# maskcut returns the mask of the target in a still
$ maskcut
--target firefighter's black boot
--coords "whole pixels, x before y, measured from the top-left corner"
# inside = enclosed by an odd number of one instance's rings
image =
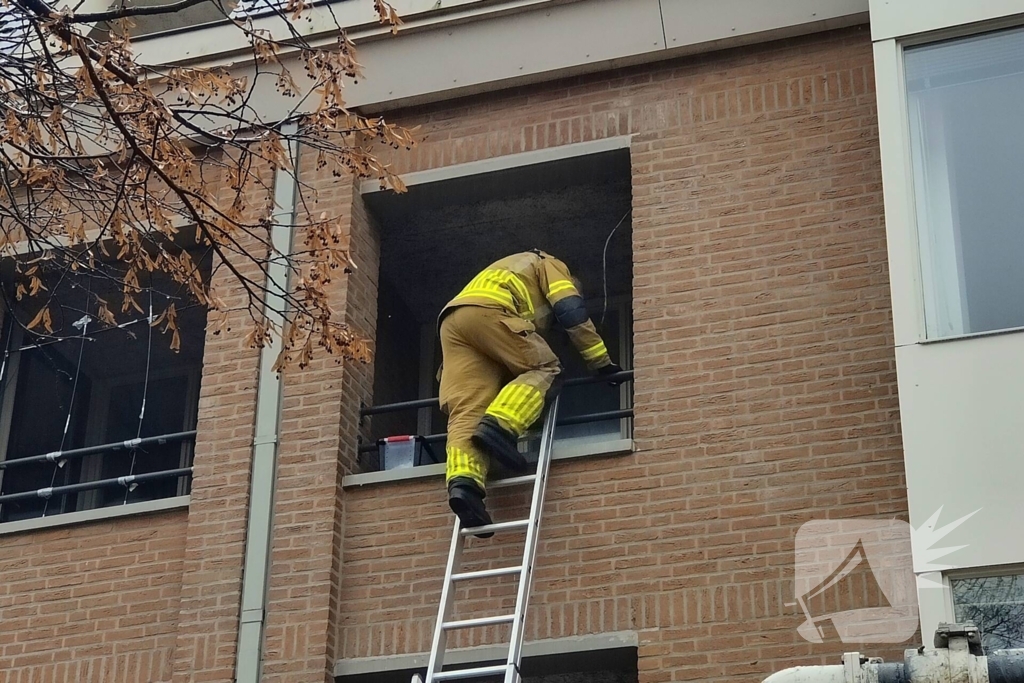
[[[514,473],[527,470],[528,464],[523,454],[517,450],[518,438],[515,434],[501,426],[495,418],[489,415],[484,415],[471,438],[472,442],[486,453],[494,458],[507,469]]]
[[[492,524],[492,520],[486,509],[484,501],[485,494],[472,479],[461,477],[456,477],[449,481],[448,486],[450,507],[460,520],[463,528],[472,528]],[[494,535],[494,532],[486,532],[475,535],[480,538],[488,538]]]

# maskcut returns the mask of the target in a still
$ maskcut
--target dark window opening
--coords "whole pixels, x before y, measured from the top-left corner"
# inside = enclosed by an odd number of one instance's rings
[[[614,358],[626,369],[632,368],[632,287],[631,174],[628,150],[618,150],[413,186],[403,195],[385,192],[368,194],[366,199],[380,226],[381,253],[373,404],[378,405],[437,396],[436,374],[441,359],[435,324],[440,310],[471,278],[493,261],[513,253],[538,248],[564,260],[581,281],[590,314]],[[631,384],[614,387],[602,383],[564,389],[559,417],[577,416],[627,408],[631,405]],[[373,416],[368,420],[371,440],[398,435],[443,434],[446,420],[436,407]],[[630,438],[628,419],[610,420],[560,427],[556,436],[580,444]],[[561,332],[553,331],[547,339],[562,361],[566,378],[586,376],[585,366]],[[366,449],[361,463],[365,470],[382,469],[379,452]],[[443,462],[444,442],[432,443],[434,453]]]
[[[149,291],[140,292],[135,299],[146,312],[121,314],[121,285],[117,278],[70,272],[55,261],[41,261],[39,274],[48,291],[17,301],[12,260],[6,260],[2,272],[6,309],[0,342],[5,353],[0,384],[0,462],[195,430],[205,337],[206,309],[194,303],[179,285],[163,274],[140,275],[141,285],[152,289],[152,307],[155,317],[174,302],[180,336],[180,351],[171,349],[171,333],[148,324]],[[10,464],[0,471],[0,496],[191,467],[192,439],[170,441],[27,464]],[[90,489],[0,503],[0,522],[4,522],[188,494],[190,483],[188,476],[176,476],[120,486]],[[25,329],[49,294],[53,332]],[[97,297],[104,299],[123,326],[112,327],[97,320]],[[210,263],[201,264],[208,274]]]
[[[601,650],[596,650],[530,657],[524,657],[522,664],[522,679],[524,683],[638,683],[638,652],[634,646]],[[335,677],[336,683],[409,683],[414,673],[423,677],[424,670],[404,669],[393,671]],[[475,661],[470,664],[459,664],[450,668],[459,668],[500,665],[502,661]],[[499,683],[504,679],[497,677],[490,679]],[[452,651],[446,660],[454,659]]]

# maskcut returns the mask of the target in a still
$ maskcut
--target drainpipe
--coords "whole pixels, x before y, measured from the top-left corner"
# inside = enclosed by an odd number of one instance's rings
[[[282,392],[282,379],[272,368],[283,346],[279,335],[261,350],[253,446],[248,516],[235,673],[235,683],[258,683],[261,677],[263,643],[272,535],[272,527]],[[264,311],[267,320],[282,330],[285,295],[289,282],[286,256],[291,253],[292,231],[296,209],[297,181],[290,171],[279,169],[274,179],[275,207],[271,239],[275,254],[271,256],[267,269],[267,290]],[[294,172],[298,174],[298,145],[291,141],[288,149]],[[293,134],[297,124],[290,123],[283,126],[282,133]]]
[[[1024,650],[997,650],[986,656],[981,644],[981,633],[973,623],[967,622],[962,624],[940,624],[934,636],[934,648],[907,649],[902,663],[885,663],[879,658],[869,658],[855,652],[844,654],[840,665],[811,666],[794,667],[772,674],[763,683],[1024,683]]]

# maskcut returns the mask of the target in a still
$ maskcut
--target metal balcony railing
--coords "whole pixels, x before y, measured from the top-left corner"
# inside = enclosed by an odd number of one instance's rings
[[[151,437],[140,438],[118,442],[42,454],[0,462],[0,470],[33,464],[49,462],[57,464],[63,461],[99,454],[149,446],[194,440],[197,434],[196,430],[192,430]],[[29,491],[0,495],[0,504],[14,502],[36,498],[45,499],[57,496],[91,490],[121,486],[126,487],[151,481],[192,475],[193,467],[186,467],[157,472],[147,473],[45,488]]]
[[[85,482],[70,485],[51,487],[36,490],[10,494],[0,496],[0,504],[32,499],[36,498],[45,499],[71,493],[121,486],[126,488],[135,484],[164,479],[175,478],[192,474],[194,468],[188,467],[158,472],[124,476],[115,478]]]
[[[439,408],[439,399],[436,397],[372,406],[364,406],[360,411],[360,417],[363,418],[375,415],[427,408]],[[634,413],[632,408],[567,417],[557,420],[556,427],[632,417]],[[569,379],[563,383],[563,387],[568,387],[612,381],[633,381],[634,373],[631,369],[619,373],[603,376],[595,376]],[[447,439],[447,433],[422,436],[425,443],[435,443]],[[358,453],[369,453],[378,449],[378,443],[360,444]]]

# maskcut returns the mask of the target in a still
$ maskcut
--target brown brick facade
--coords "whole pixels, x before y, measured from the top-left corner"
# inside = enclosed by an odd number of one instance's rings
[[[635,454],[555,463],[527,635],[539,639],[615,631],[638,631],[640,681],[759,679],[771,671],[801,663],[831,662],[847,647],[834,641],[814,647],[797,636],[802,616],[792,604],[793,538],[801,522],[820,517],[906,516],[870,45],[866,27],[500,93],[396,114],[401,123],[421,126],[419,146],[394,158],[397,171],[414,171],[611,136],[632,135]],[[0,680],[232,681],[235,657],[258,354],[241,346],[239,335],[208,337],[193,496],[189,510],[0,538]],[[425,651],[429,646],[451,521],[439,479],[343,490],[342,477],[354,469],[359,402],[371,400],[373,367],[319,358],[306,369],[285,371],[263,680],[302,683],[326,679],[335,660]],[[353,185],[303,166],[303,180],[318,189],[320,206],[346,215],[355,273],[337,280],[336,311],[353,327],[371,338],[376,324],[378,229]],[[473,589],[461,618],[511,603],[510,584]],[[472,543],[476,566],[509,561],[494,544]],[[502,518],[523,501],[521,494],[496,493],[488,500]],[[76,595],[76,586],[108,586],[96,598]],[[80,667],[65,678],[57,666],[104,667],[118,678]],[[495,632],[456,641],[464,647],[494,640]],[[144,593],[141,612],[122,596]]]
[[[170,680],[173,669],[178,618],[181,605],[181,581],[186,545],[186,513],[181,510],[48,530],[0,538],[0,681],[7,683],[78,681],[85,683],[113,683]]]
[[[616,135],[632,134],[633,192],[635,455],[555,464],[527,638],[540,639],[612,631],[640,631],[640,681],[754,679],[785,666],[834,659],[842,644],[810,645],[795,633],[803,618],[792,603],[793,540],[800,523],[818,517],[905,516],[906,502],[900,446],[870,45],[866,30],[856,30],[602,77],[595,77],[406,114],[401,122],[422,125],[423,144],[398,160],[401,170],[418,170]],[[355,658],[427,650],[450,528],[439,481],[346,491],[342,586],[344,658]],[[490,614],[513,600],[511,584],[470,593],[459,618]],[[457,639],[457,645],[474,646],[498,637],[496,632]],[[499,559],[482,544],[477,568]],[[495,495],[494,509],[503,511],[511,499]]]

